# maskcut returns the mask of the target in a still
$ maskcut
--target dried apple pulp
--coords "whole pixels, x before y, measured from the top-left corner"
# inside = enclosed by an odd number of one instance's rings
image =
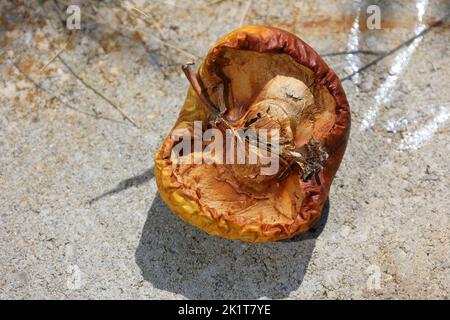
[[[305,196],[302,181],[302,170],[295,164],[288,168],[288,175],[253,178],[247,171],[253,172],[257,168],[246,165],[209,164],[174,164],[166,157],[157,160],[157,169],[162,172],[162,187],[171,191],[166,193],[166,202],[174,207],[184,206],[184,212],[179,213],[183,218],[213,234],[250,241],[265,240],[259,233],[266,233],[267,239],[281,233],[278,239],[285,238],[307,229],[320,216],[310,217],[311,211],[301,211],[302,205]],[[288,54],[266,53],[224,48],[217,59],[213,70],[207,70],[203,65],[199,71],[199,76],[205,87],[209,98],[213,104],[226,111],[224,117],[234,128],[243,128],[246,122],[258,113],[275,118],[273,122],[262,124],[259,128],[278,126],[281,131],[287,128],[291,131],[291,143],[299,150],[313,140],[321,145],[334,124],[336,103],[326,87],[315,82],[315,77],[313,71],[297,62]],[[208,113],[191,90],[177,125],[189,127],[192,120],[208,121]],[[283,111],[283,103],[295,108],[289,108],[295,111],[302,105],[301,112],[283,115],[278,113],[268,114],[267,106],[271,104],[276,107],[281,104]],[[299,81],[303,86],[303,92],[294,92],[291,97],[282,90],[294,84],[300,87]],[[280,94],[276,97],[270,96],[273,83],[280,86]],[[299,101],[298,93],[303,98],[308,97],[311,101],[306,107]],[[230,228],[256,231],[239,233],[229,232]],[[189,217],[190,213],[198,216],[197,218]],[[251,125],[258,128],[258,121]]]

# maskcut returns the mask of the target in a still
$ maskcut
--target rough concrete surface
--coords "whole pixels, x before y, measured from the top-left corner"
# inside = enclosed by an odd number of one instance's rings
[[[179,68],[181,64],[194,59],[200,62],[210,46],[224,34],[243,24],[270,24],[294,32],[318,51],[342,78],[407,40],[448,13],[450,9],[448,1],[239,1],[235,0],[215,1],[0,1],[0,299],[80,299],[267,298],[307,299],[312,298],[345,299],[368,298],[449,298],[449,208],[450,94],[448,78],[450,63],[449,19],[350,80],[343,82],[352,111],[352,131],[347,151],[331,190],[328,205],[318,226],[312,231],[288,241],[264,244],[247,244],[209,236],[185,223],[171,213],[158,194],[153,175],[153,155],[175,121],[189,85]],[[81,30],[69,31],[65,28],[65,4],[78,3],[82,9]],[[369,30],[366,24],[366,9],[371,3],[381,7],[381,29]],[[135,127],[91,87],[127,113],[140,127]],[[356,54],[344,54],[356,50],[362,50]]]

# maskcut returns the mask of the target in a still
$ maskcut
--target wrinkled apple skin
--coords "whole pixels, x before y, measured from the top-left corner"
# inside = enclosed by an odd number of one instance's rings
[[[267,53],[286,54],[292,57],[297,63],[311,69],[317,83],[326,87],[335,101],[335,121],[332,127],[321,139],[328,152],[329,156],[322,171],[318,175],[321,180],[312,179],[305,181],[300,180],[300,189],[303,195],[303,200],[299,214],[293,223],[286,225],[275,224],[271,225],[259,225],[255,224],[241,225],[232,219],[204,210],[196,198],[181,189],[173,175],[173,170],[169,158],[173,143],[170,133],[156,154],[155,163],[155,175],[158,188],[162,198],[173,212],[188,222],[210,234],[232,239],[236,239],[248,242],[266,242],[289,238],[309,229],[318,219],[329,192],[330,186],[344,154],[346,147],[350,129],[350,110],[344,91],[337,76],[314,50],[296,36],[286,31],[268,26],[248,26],[236,30],[228,34],[212,47],[199,70],[200,79],[209,73],[213,72],[218,54],[224,48],[255,51],[261,53]],[[209,113],[190,86],[184,105],[173,130],[181,128],[189,128],[194,120],[208,121]]]

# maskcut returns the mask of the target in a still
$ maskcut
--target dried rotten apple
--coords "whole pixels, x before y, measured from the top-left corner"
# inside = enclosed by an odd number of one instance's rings
[[[185,220],[213,235],[253,242],[264,242],[288,238],[307,230],[318,220],[332,181],[345,151],[350,128],[349,105],[338,77],[312,48],[291,33],[269,26],[248,26],[231,32],[211,48],[197,74],[187,65],[182,68],[191,84],[186,100],[175,125],[156,155],[155,175],[160,194],[172,211]]]

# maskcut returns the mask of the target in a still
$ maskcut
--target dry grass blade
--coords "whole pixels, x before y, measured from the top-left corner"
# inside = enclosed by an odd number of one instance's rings
[[[74,77],[80,81],[81,83],[100,97],[113,107],[127,120],[136,127],[139,128],[139,127],[135,121],[120,107],[100,92],[94,87],[88,83],[73,70],[60,55],[56,57],[60,60],[60,61]]]
[[[240,26],[243,26],[245,22],[246,17],[248,13],[250,7],[252,3],[252,0],[249,0],[246,4],[242,15],[239,23]]]
[[[197,60],[198,58],[197,56],[177,46],[150,33],[148,34],[151,38],[165,46],[170,48],[184,55],[190,59]],[[112,26],[108,23],[104,22],[106,20],[101,17],[97,17],[93,15],[83,11],[83,15],[91,19],[97,23],[108,27],[112,30],[116,31],[120,34],[123,34],[123,32]],[[157,28],[154,22],[148,21],[147,19],[143,19],[140,15],[136,15],[131,13],[126,8],[120,7],[125,13],[131,17],[136,19],[136,18],[141,20],[151,27]],[[69,5],[69,3],[65,1],[59,1],[65,5]],[[129,31],[131,32],[136,31],[125,27]],[[140,11],[145,14],[146,13],[138,9],[136,10]],[[163,31],[158,30],[159,33]]]
[[[40,70],[41,74],[47,67],[47,66],[51,64],[65,49],[66,48],[69,41],[67,41],[61,49],[57,51],[57,53],[46,63],[44,65]]]
[[[146,18],[144,21],[150,25],[156,28],[159,33],[161,38],[165,40],[165,36],[158,22],[152,17],[151,17],[146,13],[142,10],[136,7],[133,7],[132,10],[133,11]]]
[[[123,124],[124,123],[116,120],[96,114],[92,114],[76,108],[71,105],[62,99],[60,96],[54,95],[47,89],[45,88],[39,83],[33,79],[26,73],[22,70],[16,62],[11,62],[12,66],[21,74],[23,75],[25,79],[32,83],[37,89],[42,91],[49,95],[51,100],[55,99],[56,100],[61,103],[61,105],[68,108],[72,110],[93,118],[106,120],[114,122],[121,124]]]
[[[198,58],[197,56],[177,46],[150,33],[148,35],[153,39],[165,46],[175,50],[180,53],[181,53],[190,59],[195,60],[199,59]],[[153,23],[147,19],[143,19],[141,15],[136,15],[124,8],[122,8],[129,16],[135,18],[139,19],[143,21],[148,25],[152,27],[153,25],[154,27],[154,23]],[[135,11],[140,9],[132,8],[136,10]],[[140,11],[139,13],[141,12],[145,14],[144,12]]]

